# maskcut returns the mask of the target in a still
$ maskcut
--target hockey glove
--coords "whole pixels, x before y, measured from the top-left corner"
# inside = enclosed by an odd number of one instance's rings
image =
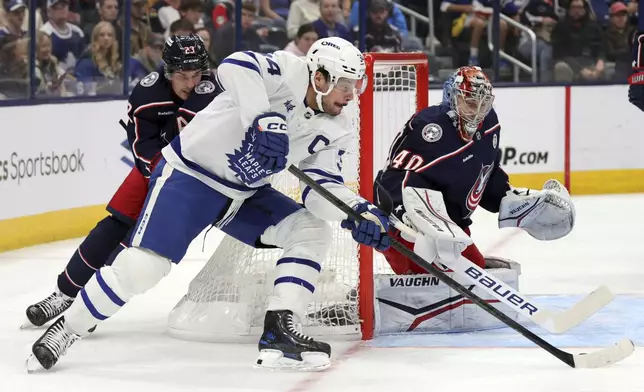
[[[388,249],[390,245],[390,240],[387,234],[389,227],[389,221],[387,216],[380,210],[368,202],[365,201],[354,206],[354,210],[363,216],[366,219],[358,222],[349,217],[341,222],[341,227],[347,229],[351,230],[353,239],[357,242],[374,248],[380,251]]]
[[[274,112],[269,112],[258,116],[248,130],[241,147],[232,154],[228,154],[229,166],[243,183],[250,185],[262,179],[285,169],[289,150],[289,141],[287,131],[287,126],[284,115]]]
[[[644,67],[644,58],[640,58],[640,56],[644,56],[644,51],[640,50],[640,46],[644,46],[644,33],[639,33],[635,35],[633,43],[633,74],[628,78],[629,86],[628,98],[630,102],[644,112],[644,70],[640,67]]]

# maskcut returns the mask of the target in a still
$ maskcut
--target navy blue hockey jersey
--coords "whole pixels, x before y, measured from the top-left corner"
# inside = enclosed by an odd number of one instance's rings
[[[437,190],[442,193],[449,216],[458,226],[465,228],[471,224],[470,217],[478,205],[492,212],[498,212],[501,200],[510,188],[507,174],[499,167],[500,155],[500,127],[496,113],[493,109],[484,120],[471,141],[464,142],[456,128],[456,114],[447,107],[440,105],[424,108],[412,117],[395,139],[391,147],[385,170],[378,173],[377,180],[392,196],[396,215],[400,218],[404,212],[402,204],[402,188],[408,186]],[[382,196],[375,185],[376,202]]]
[[[203,109],[222,91],[214,77],[205,75],[185,102],[172,91],[170,82],[166,79],[162,67],[160,69],[147,75],[133,89],[128,102],[128,122],[125,126],[137,169],[146,177],[150,177],[152,164],[160,154],[161,149],[171,142],[188,123],[193,119],[197,112]]]

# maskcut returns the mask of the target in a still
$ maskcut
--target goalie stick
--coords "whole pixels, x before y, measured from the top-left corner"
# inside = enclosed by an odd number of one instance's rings
[[[414,263],[428,271],[447,285],[499,320],[561,361],[573,368],[596,368],[609,365],[620,361],[631,355],[635,349],[632,341],[626,338],[609,347],[588,353],[572,354],[555,347],[500,311],[460,284],[438,268],[425,260],[396,240],[391,237],[391,246]],[[291,165],[288,170],[292,174],[331,203],[356,221],[361,221],[365,219],[333,194],[317,183],[295,166]]]
[[[447,266],[459,275],[469,280],[478,287],[490,294],[539,326],[552,333],[561,334],[576,326],[596,313],[611,302],[614,298],[614,294],[604,285],[599,287],[570,308],[556,312],[539,305],[532,301],[526,302],[526,297],[501,281],[491,276],[484,270],[463,257],[453,261],[440,260],[440,263]],[[393,202],[390,196],[383,187],[378,184],[379,199],[382,203],[378,207],[389,215],[393,210]],[[390,215],[390,221],[396,228],[412,237],[416,237],[416,232],[392,215]],[[428,212],[440,221],[444,219],[434,213],[423,199]]]

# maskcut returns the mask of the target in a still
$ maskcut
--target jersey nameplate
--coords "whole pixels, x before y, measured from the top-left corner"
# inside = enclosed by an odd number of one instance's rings
[[[144,77],[141,81],[140,84],[144,87],[149,87],[153,85],[159,79],[159,75],[157,71],[153,72],[152,72]]]

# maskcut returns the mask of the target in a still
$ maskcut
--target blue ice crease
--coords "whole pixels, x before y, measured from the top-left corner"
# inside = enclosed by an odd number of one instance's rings
[[[618,295],[609,305],[576,327],[561,335],[552,334],[522,318],[519,321],[533,332],[557,347],[596,347],[609,345],[625,337],[631,338],[638,346],[644,345],[644,297],[631,295]],[[510,328],[503,328],[495,330],[470,333],[436,334],[420,334],[408,333],[396,335],[378,336],[370,344],[375,347],[529,347],[536,346]],[[562,309],[569,308],[583,296],[553,295],[546,296],[531,296],[530,298],[541,305],[553,309]]]

